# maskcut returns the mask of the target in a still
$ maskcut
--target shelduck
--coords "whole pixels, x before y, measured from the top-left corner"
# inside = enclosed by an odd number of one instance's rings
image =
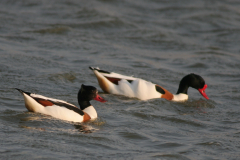
[[[99,84],[101,88],[104,92],[113,94],[122,95],[130,97],[135,97],[141,100],[145,100],[157,98],[164,98],[168,100],[175,101],[186,101],[188,98],[188,88],[191,87],[197,89],[204,98],[209,99],[205,92],[205,90],[207,87],[203,78],[200,76],[193,73],[184,76],[180,82],[178,90],[176,94],[173,94],[164,88],[158,85],[142,79],[133,77],[131,76],[127,76],[112,72],[101,70],[99,68],[89,67],[94,73],[97,78]]]
[[[87,86],[82,84],[82,85],[78,93],[78,102],[80,106],[80,109],[78,108],[74,105],[65,101],[51,98],[36,94],[24,91],[16,88],[22,94],[24,98],[26,108],[31,112],[36,112],[44,114],[49,115],[56,118],[68,121],[77,122],[84,122],[90,120],[96,119],[97,117],[97,113],[95,109],[90,103],[89,101],[94,100],[92,99],[102,102],[106,102],[106,100],[105,100],[98,95],[98,92],[96,88],[92,86]]]

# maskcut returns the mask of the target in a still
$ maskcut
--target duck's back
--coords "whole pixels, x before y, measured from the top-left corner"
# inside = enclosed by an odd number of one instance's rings
[[[76,122],[80,122],[84,121],[84,112],[72,104],[65,101],[60,100],[51,98],[36,94],[23,92],[24,91],[18,90],[23,94],[25,102],[25,105],[28,110],[32,112],[36,112],[52,116],[52,117],[64,120]]]
[[[108,93],[122,95],[130,97],[135,97],[139,99],[144,100],[156,98],[160,98],[162,94],[156,90],[156,84],[154,84],[148,81],[130,76],[127,76],[112,72],[109,72],[90,67],[94,72],[98,80],[100,86],[104,91]]]
[[[152,82],[144,81],[146,80],[136,78],[136,79],[130,82],[124,79],[123,79],[119,81],[117,86],[113,89],[113,93],[115,94],[119,94],[124,95],[130,97],[136,97],[139,99],[144,100],[156,98],[160,98],[161,97],[161,93],[157,92],[156,89],[156,84],[150,83]]]

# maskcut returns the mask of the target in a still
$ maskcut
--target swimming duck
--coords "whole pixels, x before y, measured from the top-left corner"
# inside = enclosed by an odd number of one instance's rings
[[[90,120],[96,119],[97,117],[97,113],[95,109],[90,103],[89,101],[94,100],[92,99],[102,102],[106,102],[105,100],[98,95],[98,92],[96,88],[92,86],[87,86],[82,84],[82,85],[78,93],[78,102],[80,106],[80,109],[78,108],[74,105],[65,101],[51,98],[36,94],[23,91],[23,90],[15,88],[23,95],[25,101],[25,105],[29,112],[36,112],[52,116],[53,117],[64,120],[75,122],[84,122]]]
[[[135,97],[141,100],[145,100],[157,98],[164,98],[168,100],[175,101],[186,101],[188,98],[188,88],[191,87],[197,89],[204,98],[209,99],[205,92],[205,90],[207,87],[203,78],[200,76],[193,73],[184,76],[180,82],[178,90],[176,94],[173,94],[164,88],[158,85],[142,79],[133,77],[131,76],[127,76],[112,72],[101,70],[99,68],[89,67],[94,73],[97,78],[99,84],[103,91],[107,93],[122,95],[130,97]]]

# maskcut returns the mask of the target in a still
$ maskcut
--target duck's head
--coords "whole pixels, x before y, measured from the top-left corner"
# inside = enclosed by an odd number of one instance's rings
[[[87,101],[96,100],[101,102],[105,102],[107,101],[98,95],[98,91],[95,87],[91,86],[87,86],[83,84],[82,85],[78,93],[78,99],[79,103],[81,101]]]
[[[181,82],[180,80],[179,88],[177,94],[182,93],[187,94],[188,88],[191,87],[197,89],[204,98],[209,99],[205,92],[205,90],[207,87],[207,85],[202,77],[193,73],[189,74],[182,78]]]

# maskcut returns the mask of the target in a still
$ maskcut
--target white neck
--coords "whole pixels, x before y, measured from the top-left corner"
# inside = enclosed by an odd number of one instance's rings
[[[97,113],[94,107],[92,106],[88,106],[90,107],[85,108],[83,111],[87,113],[91,118],[92,119],[98,118],[97,117]]]
[[[184,101],[188,100],[188,95],[186,94],[180,93],[176,95],[173,95],[173,97],[172,101]]]

